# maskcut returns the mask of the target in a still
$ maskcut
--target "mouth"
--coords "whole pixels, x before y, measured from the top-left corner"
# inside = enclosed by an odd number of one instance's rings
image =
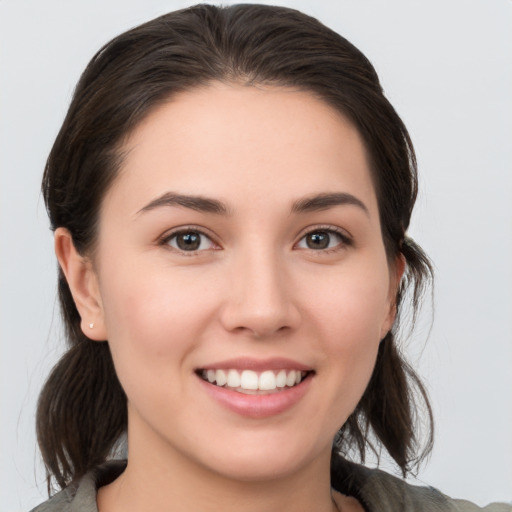
[[[219,369],[209,368],[196,370],[196,374],[203,380],[214,386],[249,395],[266,395],[281,392],[295,387],[312,375],[314,371],[306,371],[299,369],[273,369],[258,371],[246,369],[242,370],[232,368],[230,369]]]

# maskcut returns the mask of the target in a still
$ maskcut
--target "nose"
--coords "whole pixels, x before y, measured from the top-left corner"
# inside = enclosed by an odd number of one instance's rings
[[[277,257],[271,250],[259,250],[238,258],[231,266],[229,290],[221,315],[221,320],[225,329],[232,332],[238,332],[247,334],[255,338],[266,338],[295,329],[300,324],[300,314],[294,293],[293,281],[284,262]]]

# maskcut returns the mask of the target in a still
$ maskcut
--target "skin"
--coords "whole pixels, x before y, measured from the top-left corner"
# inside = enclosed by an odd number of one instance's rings
[[[95,341],[108,339],[119,378],[127,395],[129,462],[126,470],[114,483],[99,490],[99,512],[147,510],[198,511],[240,511],[300,511],[363,510],[355,499],[336,494],[333,502],[329,472],[332,439],[361,398],[373,370],[379,343],[391,327],[395,316],[394,297],[404,267],[403,260],[388,262],[381,233],[377,201],[362,140],[354,127],[342,116],[310,93],[282,88],[215,84],[178,95],[151,113],[130,135],[124,149],[128,151],[119,176],[102,201],[97,245],[92,258],[77,255],[67,230],[56,230],[56,251],[82,318],[82,330]],[[195,371],[205,365],[234,357],[288,357],[315,370],[304,396],[287,411],[264,418],[249,418],[229,410],[211,398]],[[227,214],[204,212],[178,205],[146,206],[168,192],[212,198],[226,205]],[[349,194],[362,204],[338,204],[316,210],[293,211],[293,203],[315,195],[335,192]],[[174,229],[205,232],[199,250],[182,252],[171,234]],[[321,232],[330,236],[327,249],[309,248],[307,234]]]

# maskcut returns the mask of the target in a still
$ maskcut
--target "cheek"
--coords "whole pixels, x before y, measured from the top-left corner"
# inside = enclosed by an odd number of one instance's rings
[[[390,312],[389,289],[389,280],[386,266],[382,265],[382,272],[368,267],[356,272],[349,270],[342,275],[334,276],[324,284],[323,288],[317,288],[317,292],[310,298],[309,304],[314,310],[314,315],[317,319],[317,327],[325,330],[327,337],[333,343],[333,349],[338,348],[354,354],[363,353],[368,348],[380,342],[382,328],[386,323]]]
[[[357,395],[362,394],[372,373],[380,341],[381,313],[380,304],[372,303],[371,299],[358,301],[348,296],[348,302],[346,306],[340,309],[330,309],[328,317],[324,319],[326,327],[325,336],[327,346],[325,352],[330,357],[333,371],[337,373],[337,378],[343,382],[342,388],[352,391]]]
[[[323,360],[320,369],[325,371],[324,387],[330,390],[331,401],[326,406],[337,412],[335,430],[343,424],[355,408],[366,388],[373,371],[381,338],[381,331],[389,312],[388,289],[388,280],[385,272],[367,272],[368,279],[359,279],[355,273],[340,278],[338,284],[326,287],[310,300],[312,314],[315,318],[315,330],[321,332]]]
[[[192,371],[188,357],[197,347],[201,339],[201,332],[211,307],[205,294],[201,295],[188,280],[175,275],[172,279],[166,273],[147,270],[137,271],[118,267],[105,274],[104,285],[104,309],[109,343],[117,375],[132,407],[140,416],[152,418],[164,418],[163,424],[171,423],[186,415],[186,408],[176,410],[169,408],[169,404],[180,403],[181,397],[186,395],[186,376]]]
[[[199,341],[199,333],[213,308],[211,301],[208,296],[199,289],[199,280],[192,280],[178,273],[164,272],[149,269],[139,270],[132,265],[130,269],[112,266],[109,271],[105,268],[102,293],[106,327],[109,341],[118,372],[122,375],[124,368],[137,367],[139,371],[151,374],[158,366],[168,372],[177,371],[173,367],[191,351]]]

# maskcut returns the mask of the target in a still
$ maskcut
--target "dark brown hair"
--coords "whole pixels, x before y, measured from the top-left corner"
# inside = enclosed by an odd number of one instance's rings
[[[122,161],[120,146],[135,126],[153,109],[177,93],[216,81],[247,85],[260,84],[292,87],[311,92],[340,112],[357,127],[367,148],[380,211],[383,238],[390,263],[402,252],[408,265],[397,297],[397,307],[408,288],[415,311],[432,272],[427,258],[418,246],[405,236],[417,192],[416,162],[410,138],[400,118],[384,96],[376,72],[365,56],[348,41],[312,18],[292,9],[259,5],[238,5],[221,8],[205,4],[162,16],[122,34],[104,46],[92,59],[78,82],[69,110],[47,161],[42,188],[52,228],[63,227],[69,229],[78,252],[88,254],[94,248],[100,204],[107,190],[113,183]],[[37,429],[39,444],[48,473],[62,487],[110,457],[127,426],[126,398],[116,376],[108,344],[90,341],[80,330],[80,318],[65,278],[59,270],[59,295],[69,348],[53,370],[40,396],[37,415]],[[429,451],[432,441],[432,415],[424,389],[412,369],[405,363],[395,342],[397,322],[392,331],[382,340],[373,374],[363,397],[335,440],[335,449],[345,454],[356,451],[363,460],[368,447],[378,452],[383,445],[405,474]],[[419,416],[416,403],[418,395],[422,399],[429,421],[426,441],[418,438],[416,429]]]

